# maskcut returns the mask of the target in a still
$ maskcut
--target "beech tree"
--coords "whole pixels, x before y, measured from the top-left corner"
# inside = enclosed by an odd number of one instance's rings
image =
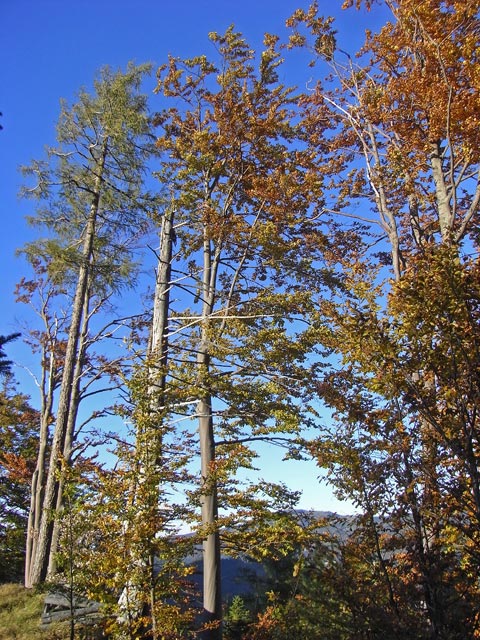
[[[123,74],[104,69],[95,85],[95,96],[82,91],[76,104],[70,109],[64,103],[58,126],[58,147],[49,149],[47,161],[35,162],[24,171],[36,179],[36,183],[24,193],[39,200],[38,213],[31,221],[47,229],[48,237],[28,245],[24,251],[36,264],[40,263],[48,278],[71,295],[71,307],[60,366],[61,379],[58,385],[58,400],[54,413],[54,430],[47,457],[45,444],[47,433],[44,425],[41,435],[41,456],[38,466],[45,478],[44,486],[35,484],[31,493],[36,514],[28,533],[26,579],[28,587],[46,578],[49,559],[52,567],[55,549],[52,543],[52,527],[55,521],[55,513],[61,506],[61,461],[70,462],[80,397],[81,379],[88,367],[87,350],[98,326],[92,323],[92,319],[115,292],[129,283],[133,270],[132,253],[134,242],[147,228],[146,211],[151,204],[143,187],[146,160],[151,152],[149,125],[145,97],[139,93],[140,85],[148,67],[131,67]],[[40,497],[41,516],[36,506]]]
[[[287,20],[292,35],[286,47],[310,50],[320,78],[299,95],[279,82],[278,38],[267,34],[258,58],[239,33],[210,34],[217,58],[170,59],[158,72],[157,177],[168,196],[153,198],[143,192],[143,176],[152,141],[144,97],[137,92],[145,69],[129,68],[126,74],[103,73],[93,97],[82,91],[77,106],[62,109],[58,149],[49,150],[49,161],[29,168],[39,181],[30,192],[42,203],[35,220],[48,230],[48,238],[25,247],[36,276],[19,284],[18,299],[35,304],[44,326],[28,338],[42,356],[40,442],[33,480],[27,548],[26,585],[34,585],[53,570],[63,485],[74,451],[81,399],[99,391],[106,375],[116,381],[125,364],[93,350],[121,321],[99,323],[102,311],[134,274],[132,243],[152,223],[162,225],[148,345],[129,382],[134,442],[118,466],[118,478],[98,469],[90,500],[71,504],[64,525],[75,534],[85,571],[76,582],[84,587],[101,570],[108,574],[107,596],[115,598],[123,586],[126,616],[123,628],[132,637],[146,631],[154,638],[199,632],[210,638],[221,638],[220,544],[234,553],[294,560],[290,597],[275,593],[257,625],[251,626],[251,637],[389,637],[456,639],[478,636],[478,556],[480,501],[478,405],[479,313],[478,262],[480,183],[478,139],[478,2],[474,0],[386,0],[382,3],[355,1],[356,8],[389,9],[392,18],[376,33],[367,32],[365,44],[355,59],[340,46],[332,18],[319,16],[317,2]],[[256,442],[283,446],[288,456],[307,449],[327,472],[339,496],[352,500],[360,511],[347,541],[334,541],[291,516],[297,498],[280,485],[239,481],[241,470],[255,471]],[[195,521],[198,508],[197,536],[203,543],[203,619],[199,626],[181,585],[188,572],[170,542],[178,540],[177,518]],[[184,509],[172,501],[168,493],[185,484],[190,502]],[[302,426],[318,426],[320,435],[311,443],[301,439]],[[107,548],[113,532],[122,541],[119,559]],[[90,513],[93,537],[83,530],[82,513]],[[190,467],[199,454],[200,478],[195,485]],[[320,402],[332,409],[332,419],[320,418]],[[60,547],[71,566],[74,561],[69,545]],[[61,307],[51,306],[54,298],[68,301]]]
[[[476,516],[466,525],[467,513],[475,513],[477,447],[476,443],[476,384],[464,345],[475,360],[476,342],[470,344],[477,303],[477,292],[468,285],[476,269],[479,190],[479,159],[475,136],[478,90],[475,74],[479,23],[477,3],[431,1],[419,4],[407,1],[383,2],[393,17],[377,34],[368,33],[360,58],[354,60],[338,46],[332,19],[319,17],[316,3],[307,11],[298,10],[288,22],[293,30],[290,46],[310,46],[318,64],[326,65],[330,72],[303,99],[312,152],[316,150],[319,173],[327,189],[323,212],[330,225],[357,240],[339,259],[349,291],[343,300],[322,304],[326,332],[324,341],[341,360],[319,387],[319,393],[334,410],[339,422],[320,437],[315,448],[319,463],[330,469],[331,477],[340,494],[354,500],[370,522],[370,531],[377,547],[378,564],[391,594],[392,612],[405,595],[404,585],[421,590],[425,619],[420,618],[416,637],[457,637],[457,627],[473,638],[476,633],[475,587],[470,578],[470,540],[479,525]],[[449,426],[439,417],[448,414]],[[385,523],[376,534],[377,521]]]
[[[117,458],[114,468],[108,468],[85,459],[66,471],[67,498],[61,515],[58,560],[63,582],[77,596],[84,596],[101,603],[106,618],[102,621],[108,634],[114,637],[131,638],[193,637],[198,597],[191,576],[195,568],[185,566],[185,559],[192,554],[192,538],[178,535],[178,521],[184,514],[185,508],[165,501],[178,473],[183,467],[183,448],[179,447],[177,457],[170,451],[168,465],[159,466],[154,475],[152,469],[146,474],[144,453],[135,442],[120,444],[115,451]],[[138,388],[135,394],[145,396]]]
[[[332,18],[319,18],[315,2],[307,13],[299,10],[287,22],[293,30],[289,46],[308,45],[308,40],[300,25],[306,26],[313,36],[311,46],[315,60],[327,65],[328,74],[304,97],[305,123],[309,128],[311,149],[317,149],[319,173],[324,176],[331,195],[323,210],[338,221],[340,216],[355,217],[387,240],[394,275],[397,280],[408,265],[408,255],[423,250],[431,241],[459,245],[475,233],[475,217],[479,206],[478,153],[475,141],[477,88],[475,79],[477,18],[475,1],[462,4],[432,0],[417,8],[416,3],[405,1],[383,3],[391,10],[393,21],[388,23],[376,34],[368,33],[360,62],[356,62],[344,51],[336,48],[336,36]]]
[[[305,233],[315,233],[308,214],[308,190],[314,192],[316,184],[307,157],[290,146],[296,135],[293,118],[295,113],[292,90],[279,85],[277,68],[281,64],[274,37],[266,36],[258,72],[255,68],[255,55],[241,36],[230,29],[223,35],[209,34],[218,52],[218,62],[212,63],[204,56],[184,61],[173,59],[160,69],[158,91],[177,104],[159,113],[156,120],[161,132],[157,144],[163,155],[161,176],[170,186],[176,218],[177,255],[172,266],[172,283],[188,306],[180,311],[177,304],[170,312],[167,393],[173,398],[170,410],[178,419],[197,418],[202,482],[193,496],[201,508],[201,534],[204,539],[204,609],[212,638],[221,633],[220,544],[221,508],[227,507],[227,486],[239,467],[251,467],[256,452],[248,446],[258,440],[287,443],[308,418],[308,390],[303,365],[306,354],[315,345],[314,331],[306,319],[312,312],[309,295],[297,285],[301,281],[324,287],[326,276],[310,269],[312,252],[304,247]]]

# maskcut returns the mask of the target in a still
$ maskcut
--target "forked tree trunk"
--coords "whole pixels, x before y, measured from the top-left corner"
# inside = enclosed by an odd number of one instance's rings
[[[46,579],[50,553],[54,551],[51,547],[51,540],[53,523],[56,516],[55,511],[59,487],[59,476],[61,472],[61,459],[67,434],[75,372],[78,354],[78,346],[81,333],[83,314],[85,307],[85,298],[88,292],[88,287],[96,230],[96,226],[100,203],[103,170],[107,153],[107,141],[105,139],[97,168],[93,197],[84,234],[81,260],[74,299],[66,349],[63,373],[58,403],[57,414],[50,454],[50,459],[42,505],[42,511],[35,556],[31,560],[31,569],[28,581],[29,586],[34,586]]]
[[[31,482],[30,503],[28,516],[26,542],[25,575],[25,584],[26,588],[31,588],[30,580],[31,564],[36,554],[38,535],[40,525],[44,486],[47,464],[47,454],[49,434],[49,426],[52,417],[53,399],[55,388],[55,364],[54,355],[51,351],[48,357],[44,351],[44,361],[49,361],[49,368],[42,368],[42,376],[40,384],[42,405],[41,410],[39,437],[39,449],[37,455],[36,465]]]
[[[66,465],[70,465],[71,463],[74,442],[75,438],[75,429],[80,401],[80,384],[84,363],[89,322],[90,293],[86,294],[84,302],[84,309],[82,315],[82,326],[74,372],[67,427],[62,454],[63,460]],[[57,498],[55,508],[56,517],[53,522],[52,533],[49,555],[47,573],[47,579],[55,575],[57,569],[56,554],[58,547],[60,532],[60,517],[63,507],[63,497],[65,481],[64,473],[61,473],[58,480]]]
[[[37,551],[38,536],[43,498],[43,486],[44,482],[47,453],[48,424],[42,415],[39,437],[39,450],[37,454],[37,461],[35,470],[32,476],[30,502],[27,527],[25,570],[25,588],[32,588],[31,575],[32,563]]]

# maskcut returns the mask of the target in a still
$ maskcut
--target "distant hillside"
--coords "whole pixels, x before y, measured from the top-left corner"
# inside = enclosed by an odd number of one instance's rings
[[[221,559],[222,596],[225,602],[230,602],[235,595],[246,596],[256,593],[262,592],[267,578],[265,568],[261,563],[249,559],[245,553],[239,557],[232,557],[224,552]],[[352,515],[341,515],[327,511],[311,511],[299,510],[297,513],[299,521],[305,521],[317,520],[322,523],[319,529],[319,533],[326,531],[342,540],[346,539],[354,526],[356,516]],[[192,579],[200,591],[202,585],[203,574],[202,561],[202,550],[199,544],[191,556],[186,559],[186,564],[195,565],[195,572]]]

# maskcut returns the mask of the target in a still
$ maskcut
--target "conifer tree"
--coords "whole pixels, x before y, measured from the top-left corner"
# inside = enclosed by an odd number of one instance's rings
[[[46,229],[47,237],[27,245],[24,251],[35,264],[42,263],[49,279],[71,295],[71,308],[62,359],[57,405],[54,411],[54,425],[47,464],[46,447],[41,447],[45,458],[38,463],[45,477],[45,486],[35,486],[35,503],[42,510],[32,518],[33,527],[28,531],[26,582],[28,586],[34,585],[46,578],[49,563],[53,567],[54,547],[52,533],[57,511],[61,505],[61,460],[68,464],[70,460],[80,397],[80,383],[87,365],[87,348],[93,335],[90,324],[94,313],[117,291],[130,283],[133,272],[132,252],[135,239],[146,230],[149,202],[143,185],[146,161],[151,151],[149,124],[145,98],[138,90],[148,67],[129,67],[125,73],[116,73],[104,68],[95,84],[95,95],[82,90],[72,108],[63,103],[57,131],[58,146],[48,150],[47,160],[33,162],[24,172],[35,179],[35,184],[24,192],[38,200],[39,205],[31,223]],[[42,439],[48,437],[44,430],[41,435]]]
[[[22,334],[18,333],[14,333],[6,336],[0,336],[0,375],[9,375],[12,363],[7,357],[4,350],[4,346],[8,343],[18,338]]]

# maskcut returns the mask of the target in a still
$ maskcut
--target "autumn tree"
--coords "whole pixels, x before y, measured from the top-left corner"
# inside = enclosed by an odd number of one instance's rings
[[[103,622],[106,632],[113,637],[130,638],[162,638],[193,637],[198,598],[191,576],[194,567],[185,566],[185,559],[192,554],[192,537],[178,535],[178,521],[184,514],[184,506],[166,502],[166,495],[171,491],[177,469],[182,469],[183,449],[178,446],[178,456],[170,455],[170,464],[157,471],[154,485],[151,477],[146,478],[142,457],[135,446],[134,433],[131,441],[120,443],[115,451],[116,461],[114,466],[99,465],[96,461],[85,459],[66,470],[66,498],[60,521],[61,533],[57,559],[59,572],[57,580],[73,595],[86,597],[102,604]],[[152,494],[157,502],[152,507]]]
[[[27,246],[24,251],[42,271],[46,279],[61,289],[70,300],[61,351],[53,354],[58,380],[58,401],[54,411],[53,435],[46,452],[47,424],[42,427],[42,457],[38,465],[44,476],[44,487],[36,484],[32,492],[36,504],[40,495],[41,514],[37,508],[29,534],[26,585],[34,585],[45,578],[49,564],[53,568],[54,548],[52,533],[56,512],[61,506],[61,460],[70,462],[84,375],[90,371],[89,348],[103,337],[113,334],[113,325],[109,322],[102,325],[97,315],[117,291],[128,285],[134,272],[132,255],[135,239],[146,230],[146,210],[151,206],[143,186],[145,164],[151,150],[148,118],[145,97],[138,92],[147,68],[130,66],[126,73],[115,73],[105,68],[96,82],[94,96],[82,90],[74,107],[63,105],[57,132],[58,147],[48,149],[48,160],[33,163],[25,172],[35,179],[35,184],[24,192],[39,201],[37,213],[32,222],[46,229],[48,236]],[[92,378],[101,380],[102,374],[93,373]],[[51,327],[52,312],[45,322]],[[103,373],[113,373],[105,365]]]
[[[35,328],[24,326],[24,340],[34,354],[38,354],[41,363],[40,374],[32,376],[38,390],[39,400],[38,450],[35,468],[31,479],[30,506],[28,516],[26,550],[26,567],[30,567],[30,562],[35,545],[35,534],[39,529],[42,509],[43,489],[47,470],[47,460],[51,426],[54,421],[55,395],[61,382],[62,364],[65,350],[66,334],[70,317],[69,310],[64,308],[63,301],[66,291],[48,276],[47,268],[37,258],[32,263],[35,279],[22,278],[16,288],[17,302],[26,304],[33,309],[39,323],[35,322]]]
[[[267,36],[257,71],[254,54],[241,36],[230,28],[224,35],[210,34],[218,55],[215,64],[203,56],[184,61],[172,58],[159,72],[158,92],[177,103],[157,115],[157,124],[161,129],[157,144],[164,158],[159,176],[169,184],[176,213],[176,236],[179,249],[172,266],[172,282],[185,306],[182,310],[175,304],[169,315],[169,364],[166,395],[173,398],[170,410],[177,420],[197,419],[201,468],[201,484],[192,495],[201,508],[201,529],[204,540],[204,607],[207,622],[218,623],[221,617],[219,528],[222,521],[221,509],[228,506],[228,484],[241,467],[251,468],[256,454],[251,445],[261,440],[286,444],[296,433],[308,414],[308,384],[303,389],[305,355],[316,343],[307,318],[312,311],[309,295],[297,284],[302,281],[321,289],[328,273],[311,270],[312,251],[305,247],[305,235],[319,236],[309,220],[307,192],[314,192],[316,184],[307,158],[291,144],[296,139],[293,93],[278,82],[279,57],[274,36]]]
[[[5,336],[0,336],[0,374],[3,380],[2,390],[0,394],[0,486],[0,543],[2,551],[1,581],[18,581],[24,569],[25,557],[24,553],[26,524],[28,509],[28,492],[37,448],[36,425],[39,414],[30,406],[28,397],[19,393],[11,370],[12,362],[8,359],[4,349],[6,344],[20,337],[20,333],[15,333]]]
[[[476,48],[477,19],[476,3],[458,4],[433,0],[418,8],[414,2],[384,2],[392,14],[393,22],[389,22],[376,34],[368,33],[360,62],[355,61],[337,45],[333,19],[318,17],[316,3],[307,12],[299,11],[287,22],[293,30],[289,46],[308,45],[308,38],[299,26],[305,25],[313,36],[312,48],[316,61],[327,65],[328,74],[304,97],[305,120],[311,130],[310,143],[319,153],[319,173],[324,176],[332,197],[323,211],[332,213],[336,221],[342,215],[360,220],[387,240],[394,277],[398,279],[408,263],[408,254],[423,250],[429,242],[444,242],[458,245],[474,234],[474,222],[479,200],[478,173],[478,155],[475,144]],[[362,209],[369,204],[375,216],[370,216]]]
[[[25,537],[29,500],[29,489],[38,445],[37,430],[39,415],[30,405],[29,398],[18,392],[12,377],[6,376],[0,394],[0,542],[2,561],[0,567],[0,581],[5,582],[21,580],[25,562]]]
[[[329,71],[303,99],[305,118],[322,181],[328,190],[322,212],[330,227],[356,236],[355,248],[338,257],[349,291],[343,299],[323,305],[326,343],[338,359],[318,392],[337,414],[337,426],[320,437],[316,449],[319,463],[329,468],[339,492],[353,500],[370,517],[372,538],[377,546],[379,566],[391,591],[392,603],[408,591],[420,590],[426,621],[416,637],[458,637],[456,629],[475,638],[476,626],[475,588],[470,579],[470,538],[478,523],[465,524],[476,500],[476,424],[476,386],[471,363],[476,360],[475,323],[477,292],[467,284],[475,275],[477,256],[477,221],[480,190],[478,149],[475,140],[478,40],[478,4],[433,1],[420,4],[404,1],[383,3],[392,17],[376,34],[369,33],[359,58],[352,58],[339,46],[332,19],[319,16],[316,3],[306,12],[298,10],[287,23],[293,30],[290,46],[309,46],[317,62]],[[379,517],[387,529],[375,534]],[[450,427],[440,418],[447,414]]]
[[[153,639],[176,636],[181,627],[185,633],[194,631],[197,608],[189,591],[187,577],[194,569],[185,565],[185,559],[192,551],[194,539],[179,535],[180,523],[187,518],[188,511],[184,505],[176,504],[170,497],[181,485],[192,480],[186,468],[191,456],[188,437],[172,435],[171,415],[177,399],[168,387],[169,364],[169,341],[170,300],[173,245],[175,237],[174,226],[175,209],[167,206],[162,214],[151,319],[147,346],[143,361],[138,363],[129,385],[131,404],[129,415],[135,429],[132,449],[120,458],[121,466],[131,483],[125,493],[128,497],[122,516],[117,513],[122,527],[122,538],[125,542],[124,565],[116,573],[117,579],[122,575],[124,586],[119,601],[119,617],[121,627],[127,621],[130,628],[136,627],[148,629]]]

